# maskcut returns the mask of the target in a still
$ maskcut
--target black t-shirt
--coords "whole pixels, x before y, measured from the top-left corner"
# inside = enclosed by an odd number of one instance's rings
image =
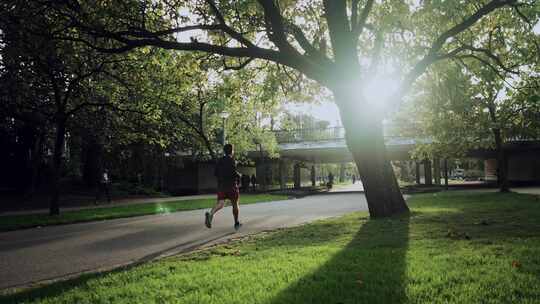
[[[215,169],[215,175],[217,179],[218,187],[218,191],[223,192],[229,191],[236,187],[237,187],[240,176],[236,169],[236,163],[234,159],[230,156],[225,156],[218,160]]]

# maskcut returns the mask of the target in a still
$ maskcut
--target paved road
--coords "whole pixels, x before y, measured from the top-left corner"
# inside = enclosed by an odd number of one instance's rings
[[[277,228],[297,225],[318,219],[341,215],[354,211],[367,210],[365,198],[361,193],[344,193],[311,196],[299,199],[241,206],[241,218],[244,224],[240,233],[234,233],[231,211],[229,206],[216,215],[213,228],[209,230],[203,226],[203,210],[199,210],[108,221],[39,228],[4,233],[0,233],[0,289],[11,287],[26,286],[46,280],[65,278],[84,272],[108,269],[127,264],[187,250],[206,243]]]
[[[364,191],[363,184],[359,181],[358,181],[354,184],[338,185],[334,186],[332,190],[330,192],[336,193],[343,192],[349,192],[354,191],[359,192]]]

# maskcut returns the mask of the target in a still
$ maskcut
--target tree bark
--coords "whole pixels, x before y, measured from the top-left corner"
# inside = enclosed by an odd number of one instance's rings
[[[49,206],[49,215],[59,215],[60,211],[59,207],[60,189],[60,182],[62,162],[62,156],[64,149],[66,125],[66,120],[62,118],[58,118],[56,124],[56,128],[55,145],[52,164],[52,175],[51,196]]]
[[[493,135],[494,133],[497,155],[497,181],[500,192],[510,192],[508,181],[508,161],[507,156],[503,148],[502,139],[500,129],[497,128],[493,129]]]
[[[42,151],[43,146],[44,136],[43,132],[37,130],[34,143],[32,150],[31,169],[31,177],[30,186],[28,190],[25,198],[31,200],[36,192],[38,181],[40,167],[43,155]]]
[[[366,106],[361,106],[360,100],[355,100],[340,92],[334,92],[335,98],[341,113],[342,120],[346,131],[346,139],[348,147],[352,154],[358,169],[359,175],[364,187],[370,215],[373,218],[386,217],[402,213],[408,213],[409,210],[401,192],[393,170],[387,156],[383,133],[382,123],[382,119],[372,112],[370,108]]]
[[[503,148],[503,141],[501,133],[501,129],[498,127],[496,127],[491,129],[494,135],[496,149],[497,155],[497,173],[497,181],[499,188],[499,192],[510,192],[507,175],[508,169],[508,162],[506,154]],[[492,123],[497,126],[499,122],[497,115],[495,101],[497,94],[494,96],[490,96],[488,105],[489,115]]]

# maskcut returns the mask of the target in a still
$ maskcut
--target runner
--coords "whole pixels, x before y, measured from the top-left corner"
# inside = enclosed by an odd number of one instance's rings
[[[224,156],[217,162],[215,170],[215,177],[216,175],[218,185],[217,200],[216,204],[210,212],[206,212],[205,217],[205,225],[209,228],[211,228],[214,214],[224,207],[225,201],[226,199],[230,200],[233,208],[234,224],[235,231],[237,230],[243,225],[238,221],[239,211],[239,193],[238,184],[240,176],[236,169],[236,163],[234,159],[234,152],[232,144],[226,144],[224,147]]]

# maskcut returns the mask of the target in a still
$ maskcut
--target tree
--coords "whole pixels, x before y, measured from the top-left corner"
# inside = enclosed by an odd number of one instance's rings
[[[230,115],[225,126],[228,140],[235,144],[236,153],[240,156],[255,148],[255,142],[263,145],[266,151],[274,152],[276,148],[269,126],[264,120],[272,116],[279,102],[279,93],[275,90],[269,89],[271,76],[258,70],[246,69],[239,71],[221,71],[209,61],[190,54],[176,54],[159,50],[154,52],[157,59],[143,63],[145,74],[140,76],[146,79],[140,84],[145,86],[144,93],[145,99],[149,100],[156,109],[155,123],[159,125],[159,132],[162,136],[162,145],[168,149],[186,151],[188,147],[199,160],[218,159],[221,148],[221,138],[223,123],[220,113],[227,111]],[[183,145],[175,146],[177,139]]]
[[[522,31],[538,20],[538,4],[534,1],[500,0],[462,2],[448,1],[429,1],[417,2],[359,0],[287,1],[260,0],[256,1],[125,1],[117,3],[87,1],[83,2],[70,2],[66,5],[51,3],[68,18],[71,24],[89,36],[63,34],[63,38],[79,41],[103,52],[120,53],[144,46],[153,46],[166,49],[203,52],[222,56],[226,66],[245,67],[254,59],[269,61],[304,75],[332,92],[345,127],[347,144],[353,155],[366,191],[366,195],[371,217],[380,217],[408,211],[390,164],[386,157],[382,126],[385,115],[398,109],[402,99],[409,91],[414,83],[433,63],[463,54],[475,54],[482,51],[475,48],[475,41],[486,37],[483,25],[503,16],[513,20],[512,30]],[[376,72],[392,62],[404,71],[399,89],[386,100],[373,100],[363,95],[366,85]],[[190,39],[181,39],[186,33]],[[391,59],[384,55],[395,54]]]
[[[83,45],[65,40],[57,40],[53,38],[56,32],[65,30],[54,11],[43,11],[39,3],[22,4],[17,1],[10,1],[0,5],[0,29],[2,33],[1,55],[2,61],[2,79],[7,81],[2,83],[1,90],[7,92],[8,97],[4,106],[11,117],[30,122],[40,126],[39,131],[43,132],[51,126],[54,130],[51,169],[51,195],[49,207],[51,215],[59,215],[60,181],[64,159],[67,131],[71,122],[75,124],[83,111],[90,107],[101,108],[106,107],[119,108],[108,99],[98,93],[104,87],[96,84],[100,77],[109,77],[111,81],[117,81],[116,77],[107,71],[109,68],[116,69],[118,64],[126,63],[125,59],[115,55],[103,54]]]
[[[454,65],[436,65],[417,89],[419,94],[407,111],[403,111],[401,118],[409,117],[409,125],[416,125],[415,135],[432,138],[434,143],[420,147],[415,153],[420,154],[428,154],[465,155],[470,149],[485,148],[494,148],[497,154],[498,166],[498,183],[501,192],[508,192],[508,161],[504,146],[508,141],[529,136],[527,130],[518,126],[524,122],[516,117],[525,117],[524,112],[529,111],[533,103],[528,104],[523,98],[511,98],[518,92],[528,92],[537,85],[532,79],[537,78],[538,55],[536,51],[538,47],[537,38],[521,44],[521,47],[509,47],[507,43],[508,36],[524,34],[519,32],[509,34],[501,27],[507,20],[500,18],[497,23],[493,22],[486,26],[486,39],[470,47],[480,51],[480,54],[462,54],[453,58]]]

